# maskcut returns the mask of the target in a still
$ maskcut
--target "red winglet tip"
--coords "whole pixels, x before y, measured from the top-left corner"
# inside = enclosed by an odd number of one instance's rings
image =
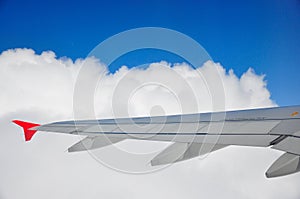
[[[18,125],[21,125],[20,121],[21,122],[20,120],[14,120],[11,122],[13,122]]]
[[[31,123],[18,120],[14,120],[11,122],[13,122],[18,125],[22,127],[24,131],[25,139],[25,141],[30,141],[33,136],[36,132],[38,130],[30,130],[30,128],[32,128],[36,126],[40,126],[39,124]]]

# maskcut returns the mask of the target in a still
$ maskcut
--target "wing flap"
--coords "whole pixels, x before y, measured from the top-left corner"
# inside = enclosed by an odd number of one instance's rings
[[[270,178],[282,176],[298,172],[300,171],[300,157],[297,155],[291,154],[289,153],[285,153],[277,159],[271,166],[266,173],[266,177]]]
[[[294,137],[288,137],[284,139],[277,144],[271,147],[274,149],[275,149],[291,153],[295,154],[300,155],[300,138]]]
[[[188,147],[188,143],[173,143],[151,160],[151,165],[153,166],[167,164],[172,163],[181,158],[187,149]]]
[[[75,144],[68,148],[68,152],[74,152],[90,150],[98,148],[101,148],[124,140],[125,139],[119,138],[112,137],[114,138],[109,138],[105,136],[97,136],[95,137],[87,137]]]
[[[216,150],[226,147],[227,145],[218,144],[200,143],[173,143],[151,160],[151,165],[153,166],[167,164],[173,163],[190,159],[198,156],[203,155]]]
[[[300,121],[299,119],[289,118],[291,119],[287,119],[283,120],[275,127],[270,131],[270,134],[289,135],[293,135],[297,132],[300,131],[300,127],[299,123]]]

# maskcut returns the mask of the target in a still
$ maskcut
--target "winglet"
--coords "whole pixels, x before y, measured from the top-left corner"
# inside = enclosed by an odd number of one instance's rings
[[[25,139],[25,141],[30,141],[33,136],[36,132],[38,130],[31,130],[29,129],[37,126],[41,126],[38,124],[36,124],[22,121],[18,120],[13,120],[14,123],[22,127],[24,131]]]

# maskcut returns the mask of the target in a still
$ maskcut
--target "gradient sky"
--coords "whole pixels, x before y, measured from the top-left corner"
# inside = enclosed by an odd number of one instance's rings
[[[280,105],[289,105],[300,104],[299,86],[300,82],[299,76],[300,72],[300,0],[286,0],[220,1],[216,0],[198,1],[171,1],[163,0],[141,1],[61,1],[54,0],[47,2],[30,0],[26,1],[16,0],[0,0],[0,51],[15,48],[32,48],[38,53],[47,50],[52,50],[60,57],[65,56],[74,59],[86,56],[98,44],[109,37],[122,31],[134,28],[151,26],[169,28],[184,33],[199,42],[207,51],[216,62],[220,62],[225,68],[234,70],[238,76],[251,67],[259,74],[265,74],[268,82],[268,88],[271,92],[273,100]],[[146,62],[165,60],[171,62],[181,61],[175,56],[161,52],[144,52],[134,60],[132,55],[122,60],[123,64],[132,66]],[[119,66],[115,65],[115,69]]]

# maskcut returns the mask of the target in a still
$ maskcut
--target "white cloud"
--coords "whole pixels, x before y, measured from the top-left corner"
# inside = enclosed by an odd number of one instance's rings
[[[100,165],[86,153],[79,153],[69,154],[64,151],[78,139],[72,136],[43,133],[37,134],[30,143],[24,143],[21,130],[9,121],[18,118],[42,123],[72,118],[73,106],[73,91],[80,69],[83,64],[88,67],[88,73],[83,79],[88,82],[97,79],[99,74],[105,75],[100,79],[95,95],[95,109],[97,117],[106,117],[130,115],[168,114],[193,112],[214,110],[222,108],[229,109],[237,109],[272,106],[276,105],[270,98],[270,93],[266,87],[265,75],[257,75],[251,68],[238,78],[231,69],[228,73],[219,63],[208,62],[195,70],[186,64],[153,63],[146,69],[128,69],[125,65],[114,74],[109,74],[107,67],[94,58],[80,59],[73,61],[67,58],[57,58],[53,52],[44,52],[38,56],[32,49],[16,49],[3,52],[0,56],[0,115],[1,121],[0,130],[0,156],[1,162],[0,177],[0,198],[100,198],[118,198],[122,197],[135,198],[163,198],[167,197],[180,198],[184,197],[191,198],[207,197],[212,198],[299,198],[300,192],[297,187],[300,181],[298,174],[270,180],[264,178],[264,172],[280,153],[269,149],[257,149],[242,147],[230,147],[212,154],[206,159],[201,161],[196,159],[177,164],[158,172],[145,175],[132,175],[120,173]],[[217,89],[214,84],[208,86],[216,91],[207,90],[207,84],[213,82],[222,83],[223,87]],[[220,101],[212,101],[211,94],[223,96]],[[224,107],[214,107],[214,103],[225,102]],[[225,96],[217,94],[213,92],[222,92]]]

